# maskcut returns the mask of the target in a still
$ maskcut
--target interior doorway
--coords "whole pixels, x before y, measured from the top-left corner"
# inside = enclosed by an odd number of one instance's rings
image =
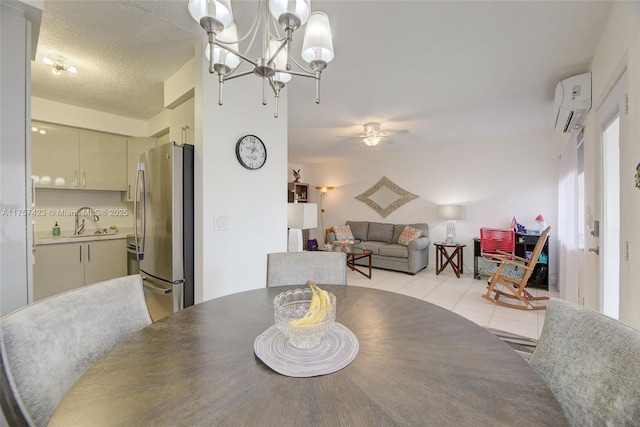
[[[600,311],[608,316],[619,319],[620,315],[620,296],[621,280],[620,273],[621,223],[620,208],[621,204],[620,193],[621,158],[620,153],[620,147],[625,133],[620,130],[626,128],[626,107],[627,79],[625,71],[617,82],[597,112],[599,128],[599,159],[598,163],[599,187],[598,201],[601,221],[599,229],[600,247],[600,276],[599,293]]]

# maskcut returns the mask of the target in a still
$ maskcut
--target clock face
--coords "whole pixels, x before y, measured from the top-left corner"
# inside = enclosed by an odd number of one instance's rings
[[[251,135],[246,135],[239,139],[236,145],[236,155],[238,160],[242,166],[248,169],[253,170],[259,169],[265,164],[267,156],[267,151],[265,145],[257,136]]]

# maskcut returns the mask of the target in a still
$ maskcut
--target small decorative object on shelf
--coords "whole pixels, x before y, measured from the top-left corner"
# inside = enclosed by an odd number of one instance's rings
[[[543,215],[538,215],[535,219],[535,220],[538,224],[539,228],[540,233],[541,232],[548,227],[547,226],[546,222],[542,216]]]
[[[294,180],[293,182],[299,182],[301,178],[300,170],[299,168],[296,172],[295,168],[293,171],[292,169]]]

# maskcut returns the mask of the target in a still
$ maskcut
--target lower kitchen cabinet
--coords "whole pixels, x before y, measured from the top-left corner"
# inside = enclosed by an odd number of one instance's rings
[[[113,239],[100,241],[95,240],[79,242],[42,245],[38,245],[35,253],[34,276],[33,286],[34,292],[34,301],[36,301],[83,286],[127,275],[127,264],[126,239]]]

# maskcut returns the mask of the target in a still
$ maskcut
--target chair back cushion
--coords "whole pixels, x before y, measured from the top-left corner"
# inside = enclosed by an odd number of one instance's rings
[[[529,361],[534,368],[544,379],[560,403],[571,425],[576,426],[640,426],[640,331],[607,316],[563,300],[552,298],[548,302],[543,329],[537,346]]]
[[[342,252],[307,251],[305,252],[290,252],[272,253],[268,254],[267,265],[267,287],[280,286],[305,285],[308,279],[319,285],[323,284],[334,285],[346,285],[347,281],[346,268],[346,254]]]
[[[0,319],[1,354],[3,391],[2,403],[4,407],[18,409],[28,425],[45,426],[60,401],[77,379],[99,358],[117,343],[152,322],[146,305],[141,277],[136,274],[87,286],[46,299],[24,307],[5,316]]]

